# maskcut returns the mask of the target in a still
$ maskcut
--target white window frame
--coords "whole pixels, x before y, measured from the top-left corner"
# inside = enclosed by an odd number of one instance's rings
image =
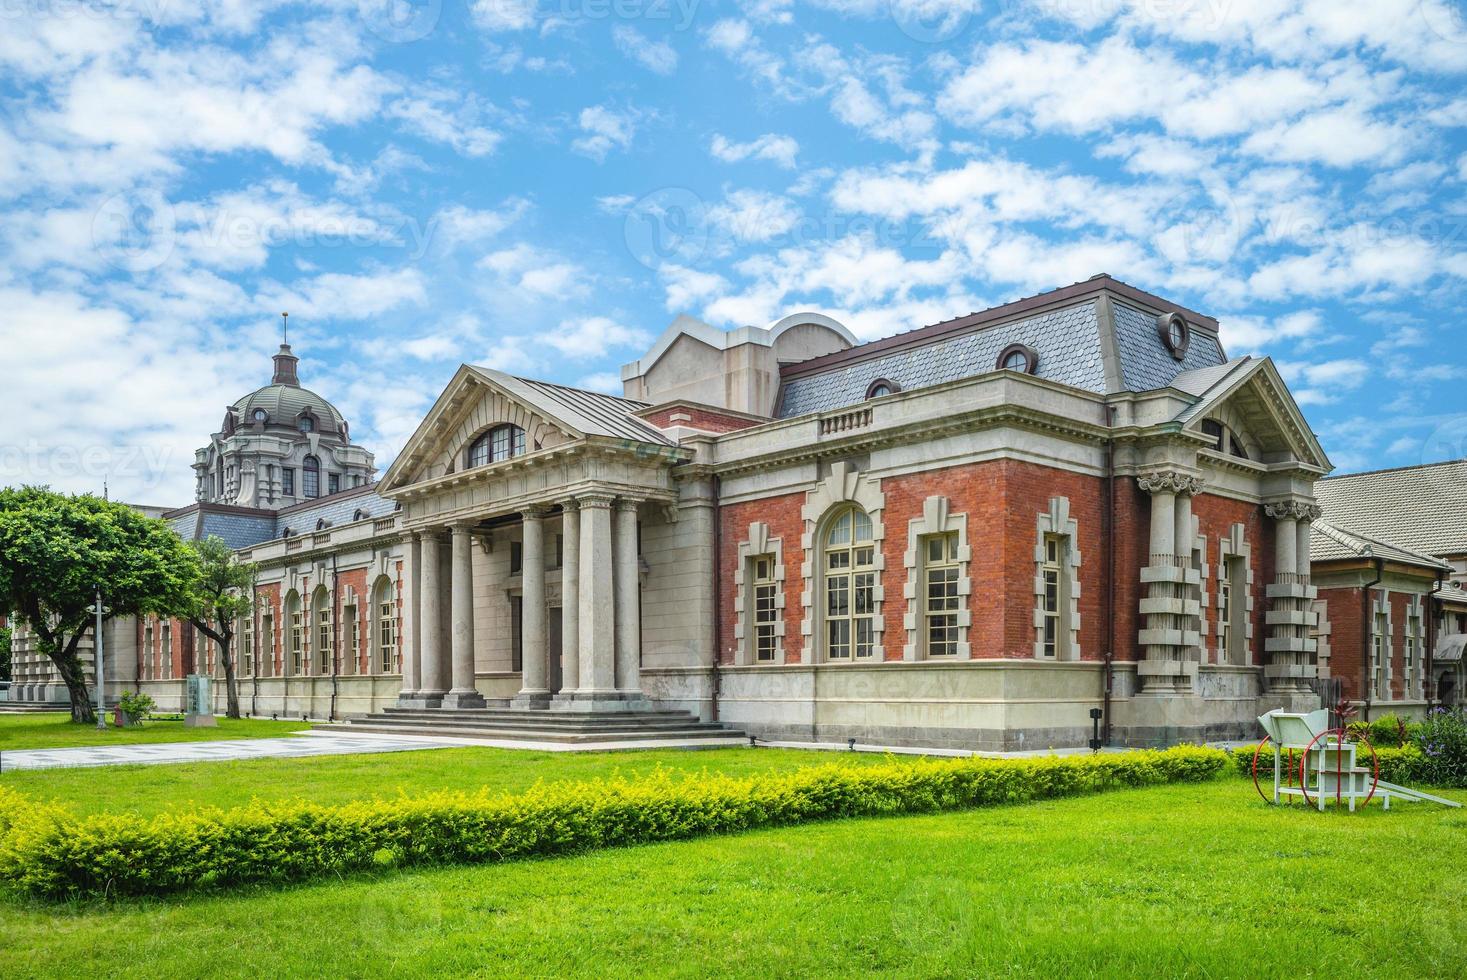
[[[785,584],[786,576],[782,538],[770,536],[768,524],[753,521],[748,527],[746,539],[737,544],[738,563],[734,571],[735,665],[780,664],[785,662],[786,611]],[[774,655],[771,661],[758,661],[755,655],[757,606],[752,574],[753,562],[761,558],[769,558],[773,561],[774,605]]]
[[[938,660],[971,659],[970,627],[971,623],[970,601],[972,589],[970,574],[971,554],[968,538],[968,519],[966,514],[952,514],[949,497],[935,495],[924,499],[922,515],[908,521],[907,548],[903,556],[905,575],[904,589],[905,611],[903,625],[905,636],[903,659],[909,661],[927,660],[929,656],[927,623],[925,541],[936,535],[952,535],[956,537],[957,644],[954,654],[938,656]]]
[[[1051,662],[1073,662],[1081,659],[1079,599],[1080,595],[1079,571],[1082,559],[1078,543],[1078,523],[1071,515],[1068,497],[1052,497],[1048,510],[1037,515],[1036,528],[1033,625],[1034,631],[1033,655],[1036,660]],[[1047,587],[1045,574],[1048,561],[1048,542],[1051,538],[1059,543],[1056,567],[1058,591],[1057,608],[1054,612],[1056,627],[1055,651],[1053,656],[1046,655],[1045,627],[1047,618],[1046,599]]]
[[[1246,527],[1242,522],[1231,524],[1228,535],[1219,539],[1218,560],[1215,573],[1220,587],[1216,590],[1212,633],[1215,639],[1214,662],[1221,665],[1254,666],[1253,648],[1254,576],[1251,548],[1246,536]],[[1223,591],[1220,584],[1229,581],[1233,610],[1231,629],[1225,631],[1223,619]],[[1232,642],[1227,642],[1226,634],[1240,626],[1242,632],[1231,637]]]
[[[803,586],[801,597],[801,662],[807,664],[825,662],[823,652],[826,646],[823,630],[825,601],[823,567],[825,559],[824,538],[828,517],[839,504],[849,503],[859,506],[871,520],[876,580],[873,596],[874,608],[874,645],[877,651],[884,651],[884,525],[882,519],[885,499],[877,480],[868,478],[846,460],[830,464],[828,472],[807,495],[802,512],[804,527],[800,542],[803,556],[801,575]],[[884,660],[884,652],[872,656],[871,661]]]
[[[876,560],[877,548],[869,515],[855,503],[845,503],[834,509],[822,524],[820,556],[821,566],[821,655],[824,662],[835,663],[876,662],[880,657],[881,649],[875,627],[876,609],[875,594],[879,579]],[[832,604],[844,592],[843,612],[832,612]],[[836,537],[843,528],[847,531],[842,541]]]

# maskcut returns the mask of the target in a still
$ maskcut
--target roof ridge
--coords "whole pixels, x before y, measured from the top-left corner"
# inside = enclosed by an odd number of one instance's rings
[[[1329,476],[1321,479],[1320,483],[1344,480],[1354,477],[1368,476],[1417,470],[1424,471],[1430,469],[1441,467],[1467,464],[1467,457],[1455,459],[1393,467],[1388,467],[1371,470],[1366,470]]]

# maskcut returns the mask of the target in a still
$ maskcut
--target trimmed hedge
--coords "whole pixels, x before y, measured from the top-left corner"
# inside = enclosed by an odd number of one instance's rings
[[[894,760],[863,767],[828,765],[743,779],[705,773],[678,779],[663,771],[645,779],[542,785],[520,795],[451,793],[327,806],[297,801],[142,817],[130,814],[76,815],[59,805],[35,803],[0,787],[0,878],[29,893],[47,896],[153,894],[250,882],[284,883],[381,866],[485,862],[554,855],[842,817],[931,812],[1057,798],[1118,788],[1213,779],[1226,768],[1227,755],[1211,748],[1181,747],[1170,750],[1027,759]]]
[[[1380,779],[1399,784],[1422,780],[1425,761],[1421,752],[1413,746],[1408,745],[1403,747],[1376,747]],[[1235,771],[1240,775],[1251,779],[1252,773],[1251,765],[1257,745],[1249,745],[1230,750]],[[1270,749],[1266,749],[1259,757],[1259,777],[1261,782],[1267,779],[1271,786],[1272,772],[1272,753]],[[1369,751],[1357,750],[1357,760],[1364,768],[1369,766]],[[1294,751],[1294,764],[1297,768],[1300,751]]]

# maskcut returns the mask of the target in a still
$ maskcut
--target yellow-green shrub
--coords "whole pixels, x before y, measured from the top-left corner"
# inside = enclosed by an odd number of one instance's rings
[[[257,881],[284,882],[381,865],[495,861],[668,840],[839,817],[937,811],[1054,798],[1115,788],[1211,779],[1224,770],[1227,756],[1216,750],[1182,746],[1176,749],[1060,758],[891,761],[864,767],[829,765],[742,779],[706,773],[677,779],[663,771],[645,779],[542,785],[520,795],[448,793],[326,806],[300,801],[142,817],[125,813],[79,817],[61,808],[16,803],[0,844],[0,877],[32,893],[54,896],[143,894]]]

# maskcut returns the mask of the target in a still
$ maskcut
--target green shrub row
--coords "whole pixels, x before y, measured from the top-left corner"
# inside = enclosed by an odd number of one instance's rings
[[[830,818],[939,811],[1055,798],[1116,788],[1211,779],[1226,769],[1226,754],[1212,749],[1182,747],[1169,750],[1028,759],[891,760],[869,766],[824,765],[786,773],[737,778],[706,773],[676,778],[663,771],[645,779],[542,785],[520,795],[446,793],[327,806],[295,801],[143,817],[131,814],[78,816],[61,806],[35,803],[0,788],[0,879],[36,895],[136,895],[260,881],[280,883],[380,866],[498,861],[678,839]]]
[[[1422,780],[1427,777],[1424,757],[1418,749],[1410,745],[1400,747],[1375,747],[1380,779],[1403,785],[1414,780]],[[1251,778],[1255,744],[1231,750],[1234,769],[1240,775]],[[1271,783],[1273,759],[1271,748],[1267,748],[1258,756],[1259,780]],[[1357,760],[1362,767],[1368,767],[1370,763],[1369,752],[1362,747],[1357,752]],[[1293,755],[1296,772],[1301,752],[1295,751]]]

